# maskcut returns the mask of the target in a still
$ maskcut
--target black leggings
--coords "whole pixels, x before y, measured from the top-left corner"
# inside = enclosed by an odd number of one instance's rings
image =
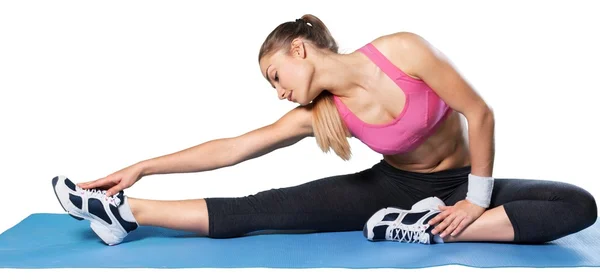
[[[436,196],[443,200],[446,205],[453,205],[466,197],[468,176],[471,170],[470,166],[431,173],[419,173],[400,170],[382,160],[370,168],[356,173],[327,177],[295,186],[262,191],[252,195],[231,198],[225,197],[206,198],[209,218],[209,237],[218,238],[236,237],[257,231],[270,230],[348,231],[361,230],[368,218],[379,209],[392,206],[409,210],[416,201],[432,196]],[[584,229],[595,223],[598,213],[595,199],[588,191],[568,183],[542,180],[495,178],[490,209],[502,204],[514,229],[514,243],[541,243],[557,239]]]

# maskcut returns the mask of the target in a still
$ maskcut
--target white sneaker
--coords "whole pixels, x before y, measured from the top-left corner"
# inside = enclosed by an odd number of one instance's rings
[[[380,241],[384,240],[411,243],[433,244],[444,242],[439,236],[431,234],[432,227],[426,223],[440,213],[438,205],[445,205],[443,201],[436,197],[429,197],[414,204],[410,210],[391,207],[384,208],[379,210],[370,217],[363,228],[363,233],[366,238],[371,241]]]
[[[126,197],[122,191],[115,195],[111,196],[106,196],[106,191],[94,189],[89,190],[80,188],[65,176],[57,176],[52,179],[52,183],[55,194],[61,205],[66,212],[74,218],[78,220],[88,220],[93,231],[108,245],[115,245],[121,243],[128,233],[138,228],[138,225],[133,216],[130,209],[122,209],[129,212],[128,217],[123,218],[119,207],[129,207],[125,202]]]
[[[434,209],[439,210],[438,206],[445,206],[445,204],[442,200],[437,197],[429,197],[419,201],[412,206],[411,210],[428,209]]]

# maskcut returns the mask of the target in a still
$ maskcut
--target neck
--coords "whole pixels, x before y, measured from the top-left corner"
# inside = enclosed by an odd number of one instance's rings
[[[328,53],[320,55],[317,59],[314,79],[317,85],[321,88],[330,92],[335,95],[342,97],[350,97],[354,95],[361,89],[366,88],[368,81],[368,76],[365,71],[365,63],[357,53],[345,54],[336,54]]]

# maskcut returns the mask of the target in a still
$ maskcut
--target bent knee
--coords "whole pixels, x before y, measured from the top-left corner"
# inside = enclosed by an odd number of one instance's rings
[[[579,214],[582,228],[586,228],[592,225],[596,222],[598,215],[598,211],[597,204],[596,200],[591,193],[584,189],[578,188],[573,195],[573,200],[571,201],[576,209],[576,211],[573,211],[573,214]]]
[[[588,193],[588,195],[586,201],[582,203],[582,207],[584,207],[583,211],[584,211],[586,218],[586,222],[587,226],[593,225],[596,222],[598,215],[597,203],[595,199],[592,195]]]

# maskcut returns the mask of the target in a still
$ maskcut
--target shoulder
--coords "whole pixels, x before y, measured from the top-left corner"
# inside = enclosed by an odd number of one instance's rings
[[[296,136],[302,136],[307,137],[313,135],[312,122],[312,107],[312,103],[304,106],[298,106],[292,109],[285,114],[276,121],[273,125],[283,130],[290,131]]]
[[[427,39],[420,35],[412,32],[402,31],[381,36],[374,39],[371,43],[394,64],[406,73],[414,78],[418,77],[418,70],[419,66],[432,60],[439,59],[442,55]]]
[[[416,44],[421,45],[428,44],[427,40],[422,36],[416,33],[408,31],[399,31],[401,32],[392,33],[381,36],[374,39],[373,41],[382,44],[391,44],[397,47],[410,47]]]

